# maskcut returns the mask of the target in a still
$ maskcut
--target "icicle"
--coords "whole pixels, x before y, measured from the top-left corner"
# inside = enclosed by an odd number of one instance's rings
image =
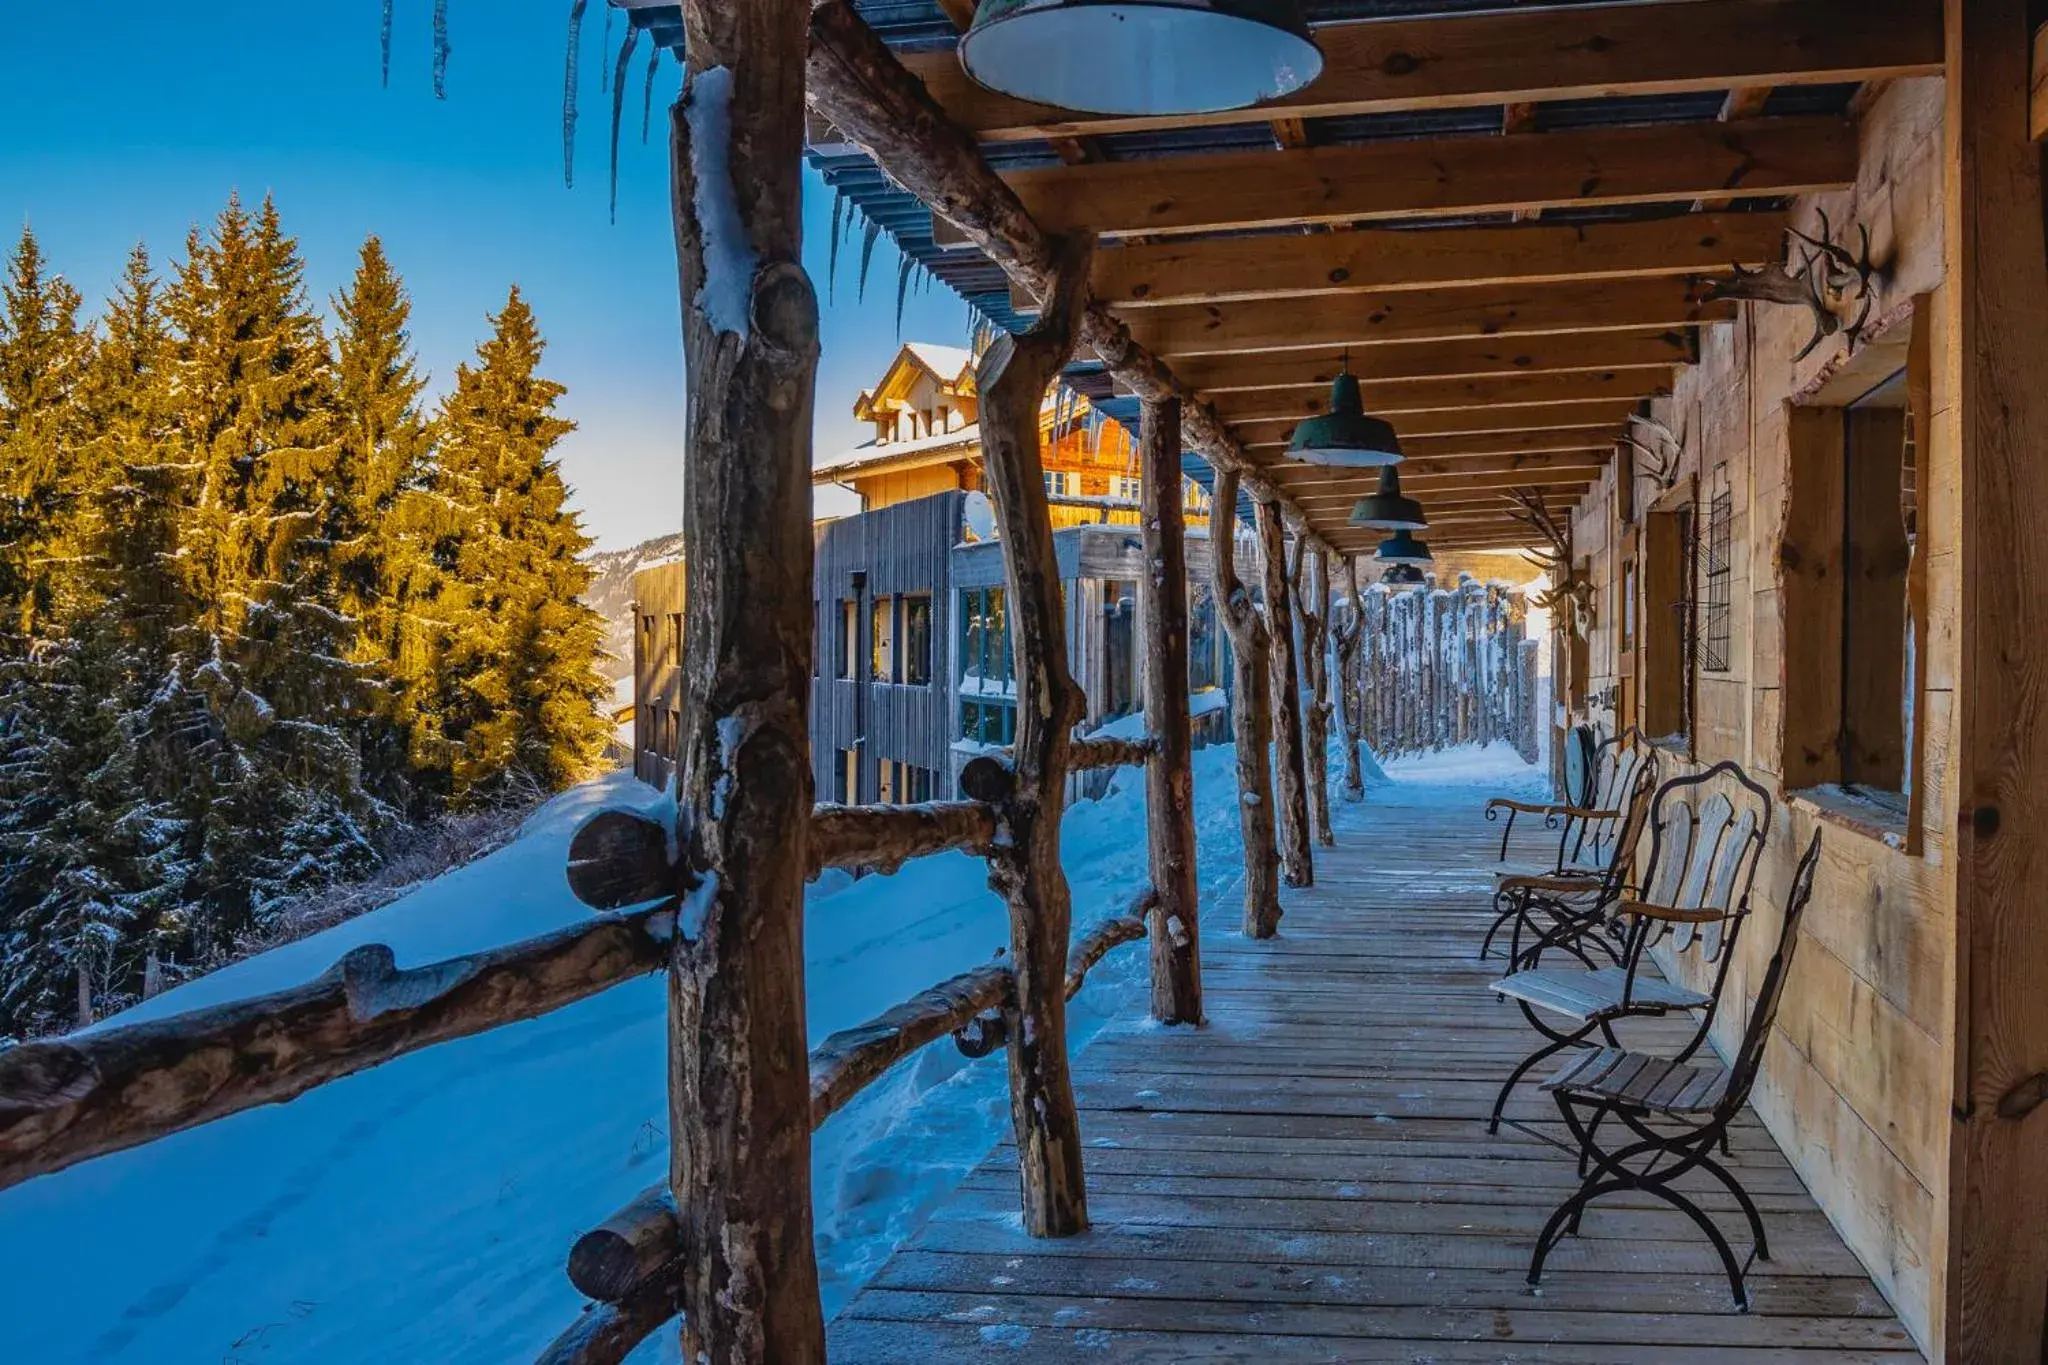
[[[389,71],[392,41],[395,0],[383,0],[380,34],[382,83],[386,89],[389,84]]]
[[[658,43],[651,43],[648,61],[644,79],[643,102],[643,115],[641,135],[642,144],[646,145],[648,141],[651,121],[651,102],[662,50]]]
[[[914,260],[906,254],[899,258],[899,276],[896,297],[896,335],[899,342],[902,338],[904,308],[912,271],[915,264]]]
[[[433,19],[433,82],[436,98],[445,100],[445,75],[451,51],[448,26],[448,0],[435,0]]]
[[[605,7],[605,24],[602,37],[602,58],[600,64],[600,93],[609,93],[611,89],[608,63],[611,53],[611,40],[614,10],[608,2]],[[629,39],[633,30],[629,26]]]
[[[563,117],[564,171],[565,187],[573,189],[575,132],[578,118],[577,102],[580,32],[588,0],[572,0],[570,12],[566,52]]]
[[[834,188],[831,226],[828,249],[828,303],[836,299],[836,274],[843,229],[848,201],[844,193]]]
[[[624,80],[630,59],[635,50],[640,30],[635,26],[629,26],[618,52],[612,85],[612,113],[610,133],[610,215],[612,223],[616,224],[616,204],[618,180],[618,146],[624,94]]]
[[[863,239],[859,273],[857,298],[863,301],[873,251],[880,231],[880,224],[872,218],[868,218],[864,224]]]

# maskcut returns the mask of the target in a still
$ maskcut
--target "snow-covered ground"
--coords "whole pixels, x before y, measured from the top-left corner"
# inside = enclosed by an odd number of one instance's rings
[[[663,984],[648,978],[540,1019],[400,1059],[278,1107],[257,1110],[0,1193],[0,1361],[53,1365],[270,1365],[274,1362],[489,1364],[528,1359],[582,1307],[561,1267],[572,1239],[662,1173],[665,1161]],[[1001,1055],[975,1064],[938,1045],[905,1062],[819,1131],[813,1153],[817,1228],[829,1315],[985,1153],[1007,1123]],[[375,912],[180,987],[119,1018],[137,1021],[304,982],[362,942],[388,942],[407,966],[542,932],[582,917],[562,879],[568,837],[593,810],[662,799],[620,773],[567,793],[538,813],[516,842]],[[808,1022],[813,1039],[871,1017],[931,983],[987,959],[1007,939],[1003,914],[977,859],[951,854],[916,861],[887,879],[828,874],[809,894],[806,935]],[[1078,931],[1121,908],[1145,877],[1143,781],[1126,769],[1103,800],[1074,806],[1063,830]],[[1198,872],[1205,907],[1225,897],[1238,877],[1233,751],[1222,745],[1196,753]],[[1404,760],[1372,780],[1534,790],[1541,778],[1504,748]],[[1072,1014],[1077,1047],[1114,1015],[1143,1011],[1143,950],[1122,948],[1093,973]],[[664,1332],[634,1359],[671,1361],[673,1336]]]

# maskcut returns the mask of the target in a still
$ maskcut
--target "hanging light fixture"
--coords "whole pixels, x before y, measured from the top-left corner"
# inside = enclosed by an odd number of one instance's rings
[[[1424,586],[1426,577],[1418,566],[1407,564],[1392,564],[1387,567],[1380,580],[1383,584],[1393,587],[1407,587]]]
[[[1309,34],[1299,0],[982,0],[958,51],[967,75],[994,91],[1055,108],[1110,115],[1164,115],[1203,113],[1242,108],[1294,93],[1320,76],[1324,58]]]
[[[1375,560],[1381,564],[1418,566],[1433,563],[1433,556],[1427,543],[1415,540],[1410,530],[1400,530],[1380,544],[1375,554]]]
[[[1298,423],[1290,445],[1289,458],[1313,464],[1344,467],[1374,467],[1398,464],[1404,459],[1397,435],[1389,422],[1364,413],[1359,379],[1348,371],[1348,360],[1333,383],[1329,411]]]
[[[1349,524],[1356,527],[1397,531],[1425,530],[1428,524],[1421,503],[1402,494],[1397,466],[1381,466],[1377,492],[1359,500],[1350,515]]]

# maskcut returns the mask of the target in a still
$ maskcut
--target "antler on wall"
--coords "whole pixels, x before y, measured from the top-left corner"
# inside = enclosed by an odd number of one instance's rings
[[[1660,494],[1669,490],[1675,483],[1683,450],[1683,436],[1661,422],[1638,414],[1630,414],[1630,425],[1622,434],[1621,439],[1638,453],[1641,459],[1635,466],[1635,477],[1651,479]],[[1654,443],[1648,445],[1634,434],[1637,426],[1647,429]]]
[[[1508,490],[1512,517],[1537,533],[1545,544],[1525,556],[1530,564],[1549,573],[1552,585],[1532,598],[1534,605],[1551,614],[1573,636],[1582,636],[1590,630],[1593,589],[1592,582],[1578,578],[1568,520],[1561,521],[1548,507],[1541,489],[1519,488]]]
[[[1852,348],[1859,342],[1875,301],[1875,283],[1882,275],[1871,260],[1869,228],[1860,224],[1860,250],[1855,254],[1833,240],[1832,226],[1822,210],[1818,237],[1791,228],[1790,234],[1802,247],[1797,269],[1780,262],[1751,271],[1735,265],[1733,277],[1714,286],[1707,294],[1708,300],[1737,299],[1806,307],[1813,316],[1814,332],[1794,360],[1803,360],[1827,338],[1841,332]]]

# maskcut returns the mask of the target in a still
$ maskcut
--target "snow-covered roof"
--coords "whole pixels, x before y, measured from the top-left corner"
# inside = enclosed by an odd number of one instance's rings
[[[953,431],[933,433],[923,437],[885,443],[871,441],[814,461],[814,476],[846,474],[869,465],[890,462],[903,457],[938,453],[954,449],[978,448],[979,442],[979,424],[969,424]]]
[[[973,363],[974,357],[968,349],[926,342],[911,341],[904,344],[904,349],[940,378],[949,381],[957,380]]]

